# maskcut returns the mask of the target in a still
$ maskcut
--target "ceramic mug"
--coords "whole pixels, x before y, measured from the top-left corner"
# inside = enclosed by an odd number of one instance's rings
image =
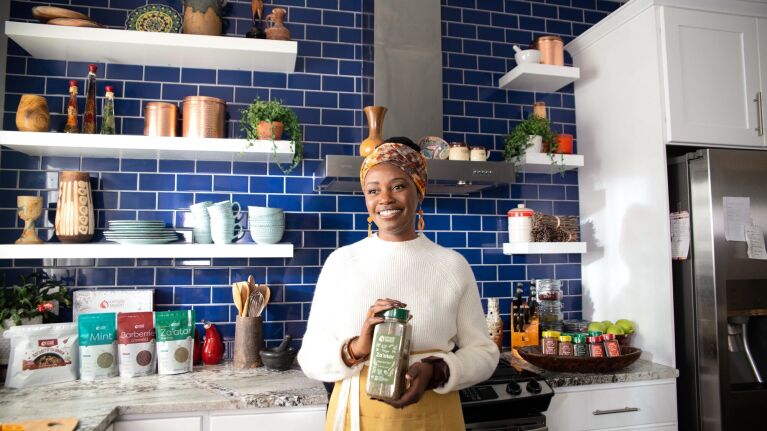
[[[490,155],[490,151],[486,150],[483,146],[475,146],[471,147],[470,156],[470,161],[486,161]]]
[[[215,213],[230,214],[234,211],[233,218],[235,219],[239,217],[240,213],[240,204],[235,201],[224,200],[211,205],[207,208],[208,212],[211,216]]]
[[[244,236],[245,232],[240,223],[235,221],[233,216],[217,212],[211,214],[210,225],[210,235],[213,242],[217,244],[227,244],[240,239]]]
[[[193,216],[193,238],[195,243],[208,244],[212,243],[210,223],[210,215],[206,209],[214,203],[211,201],[204,201],[191,205],[190,209]]]

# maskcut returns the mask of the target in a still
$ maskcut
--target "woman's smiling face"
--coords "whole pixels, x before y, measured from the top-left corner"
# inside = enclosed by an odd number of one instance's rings
[[[412,180],[404,171],[389,163],[380,163],[369,170],[364,180],[363,188],[367,209],[378,229],[378,237],[387,241],[404,241],[416,238],[415,225],[415,217],[417,212],[418,198],[417,188]]]

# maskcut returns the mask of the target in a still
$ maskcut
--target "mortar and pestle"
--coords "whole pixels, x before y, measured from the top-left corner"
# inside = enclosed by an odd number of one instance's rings
[[[263,362],[267,369],[282,371],[289,369],[292,365],[298,351],[293,347],[289,347],[289,344],[292,339],[292,335],[286,334],[280,345],[275,348],[261,350],[260,355]]]

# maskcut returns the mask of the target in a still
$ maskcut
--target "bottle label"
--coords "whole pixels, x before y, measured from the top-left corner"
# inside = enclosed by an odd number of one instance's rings
[[[372,349],[371,362],[368,379],[374,382],[389,385],[394,385],[397,367],[400,357],[401,336],[397,335],[379,335],[374,341],[374,345]]]

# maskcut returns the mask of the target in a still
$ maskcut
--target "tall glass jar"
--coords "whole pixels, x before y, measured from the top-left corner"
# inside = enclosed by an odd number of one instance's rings
[[[114,96],[113,87],[108,84],[105,88],[105,96],[102,107],[102,119],[101,134],[111,135],[115,135],[115,125],[114,102]]]
[[[384,321],[375,327],[368,371],[366,391],[371,398],[385,400],[395,400],[400,398],[405,389],[405,376],[409,363],[410,341],[412,333],[412,328],[408,322],[410,315],[409,310],[401,308],[395,308],[383,312]]]

